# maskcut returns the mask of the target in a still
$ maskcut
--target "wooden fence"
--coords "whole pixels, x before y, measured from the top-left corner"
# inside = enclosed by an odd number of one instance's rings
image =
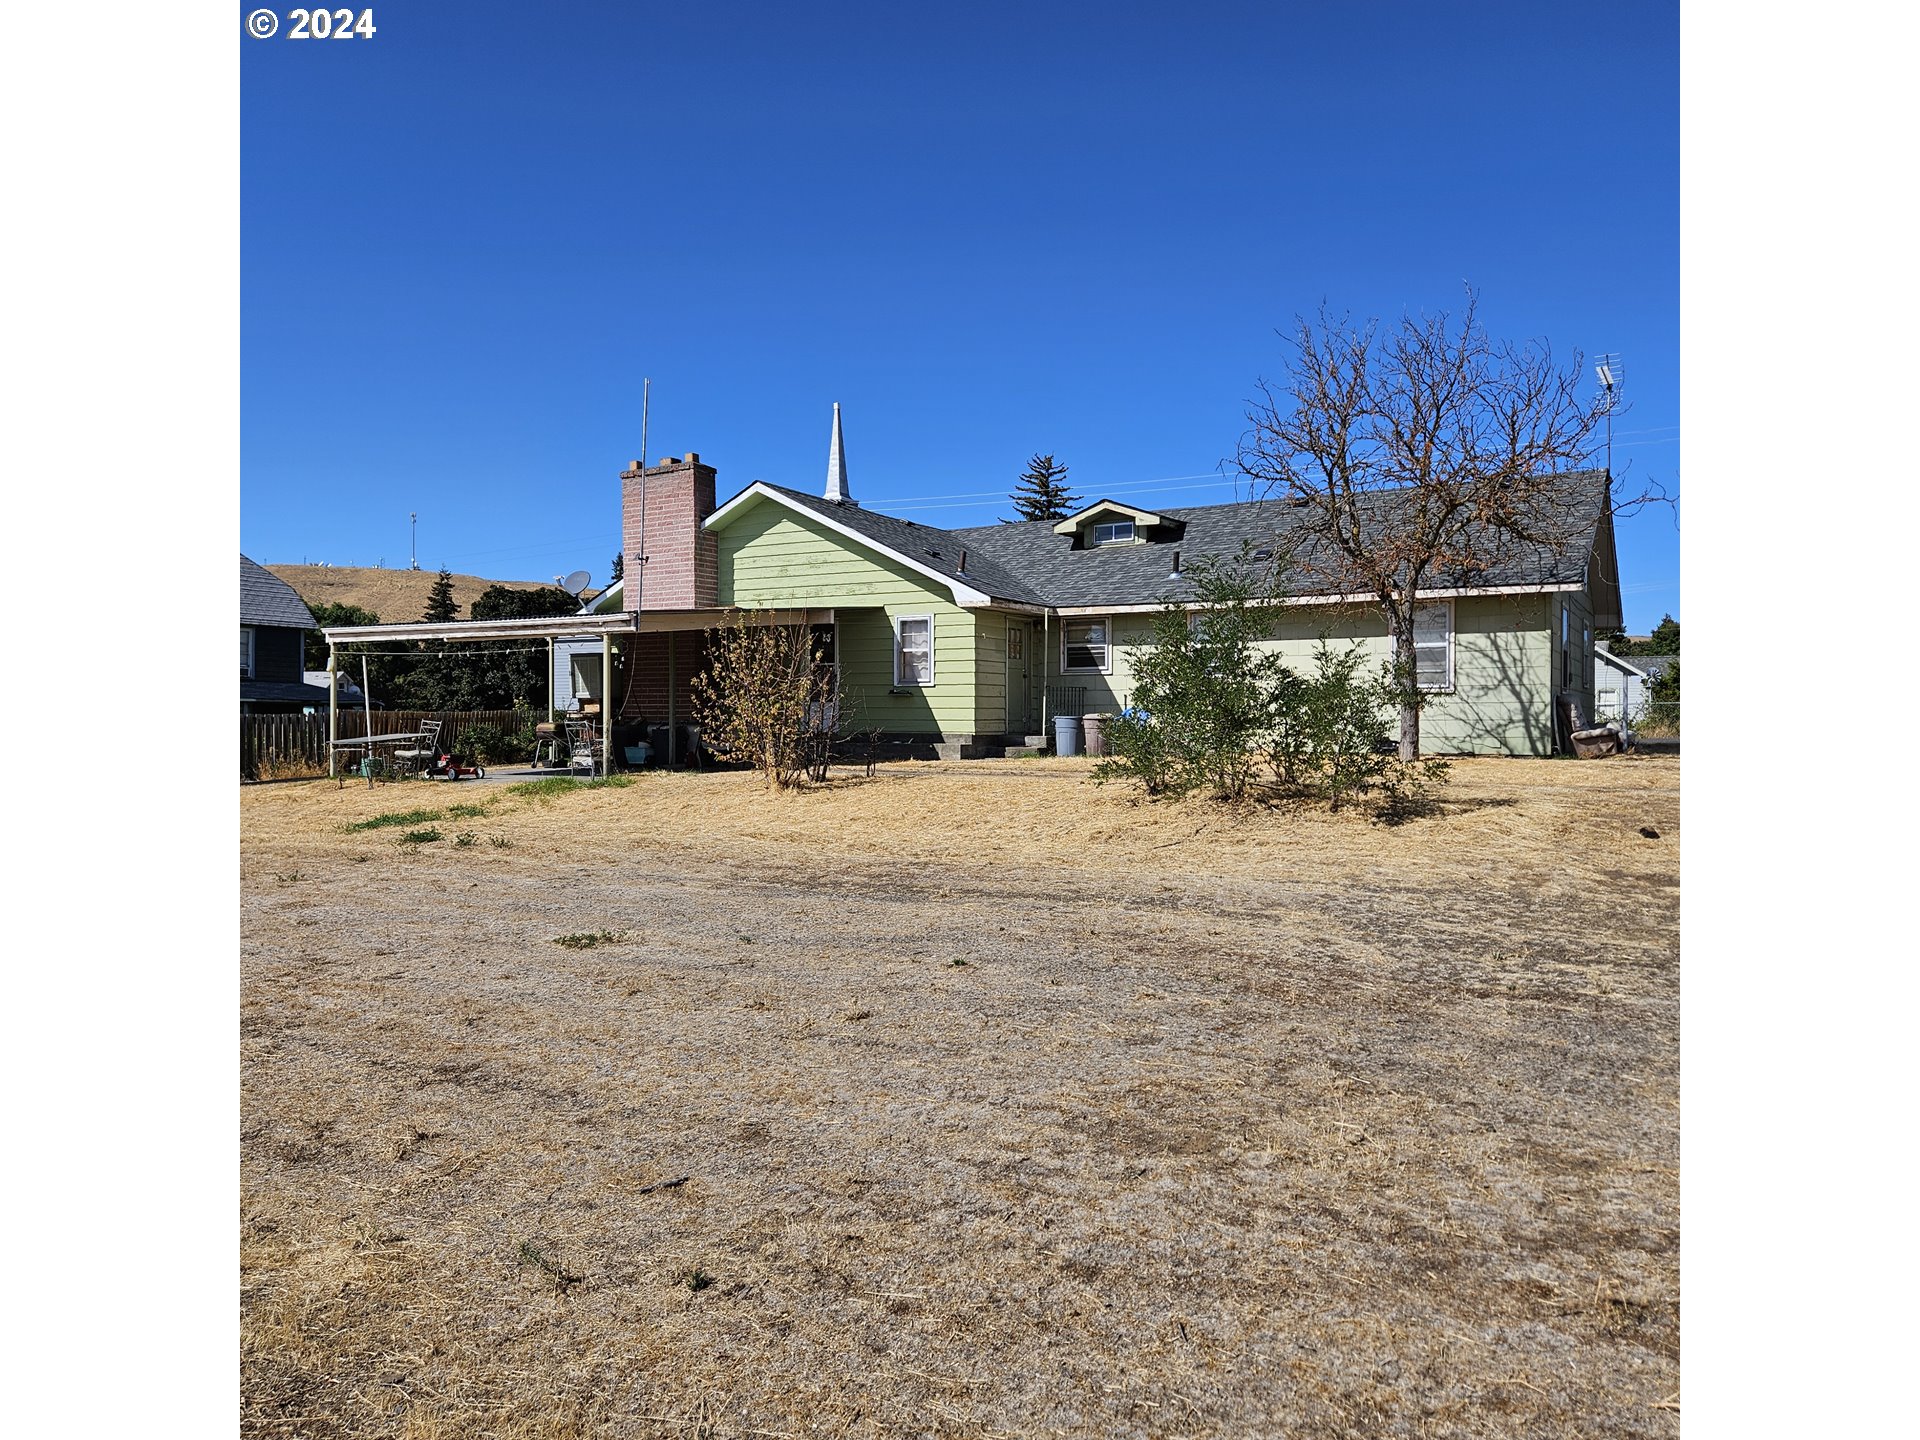
[[[293,714],[244,714],[240,716],[240,773],[242,779],[285,778],[301,774],[322,775],[327,773],[328,719],[324,713],[315,715]],[[545,719],[544,712],[504,710],[446,711],[374,711],[373,734],[416,731],[424,720],[438,719],[442,722],[441,745],[458,752],[460,732],[470,727],[487,726],[512,731]],[[338,739],[358,739],[368,734],[364,710],[341,708],[338,715]]]

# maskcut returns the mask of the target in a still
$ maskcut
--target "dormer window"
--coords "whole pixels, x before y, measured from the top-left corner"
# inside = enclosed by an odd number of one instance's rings
[[[1182,521],[1110,499],[1102,499],[1054,523],[1054,534],[1069,536],[1074,549],[1089,549],[1112,545],[1127,545],[1155,540],[1177,540],[1185,527]]]

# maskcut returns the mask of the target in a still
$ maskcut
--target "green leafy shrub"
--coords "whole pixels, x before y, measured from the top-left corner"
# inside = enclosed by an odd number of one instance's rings
[[[1367,674],[1365,649],[1356,642],[1338,651],[1323,637],[1316,648],[1311,674],[1283,670],[1276,692],[1276,724],[1271,751],[1276,776],[1283,789],[1325,800],[1333,810],[1374,796],[1403,813],[1419,806],[1429,787],[1445,777],[1445,761],[1401,762],[1387,728],[1402,699],[1403,687],[1394,683],[1390,665]]]
[[[1108,755],[1093,771],[1096,781],[1124,780],[1139,784],[1151,798],[1200,793],[1235,802],[1263,789],[1340,808],[1369,803],[1382,818],[1403,819],[1431,807],[1433,788],[1447,778],[1444,760],[1401,761],[1386,729],[1408,687],[1395,683],[1391,664],[1370,671],[1366,648],[1357,643],[1336,649],[1323,636],[1305,673],[1288,668],[1264,643],[1271,635],[1268,605],[1280,592],[1278,572],[1260,572],[1245,551],[1232,562],[1206,557],[1189,568],[1193,599],[1166,603],[1155,618],[1153,641],[1135,660],[1131,704],[1108,724]]]
[[[1155,618],[1153,644],[1135,660],[1132,702],[1108,727],[1109,756],[1094,769],[1096,780],[1129,779],[1140,782],[1150,796],[1204,792],[1225,800],[1242,800],[1262,776],[1261,744],[1273,728],[1276,687],[1282,673],[1278,658],[1258,647],[1271,633],[1269,614],[1262,606],[1278,592],[1274,574],[1261,572],[1244,552],[1231,562],[1204,556],[1188,569],[1194,606],[1166,604]]]

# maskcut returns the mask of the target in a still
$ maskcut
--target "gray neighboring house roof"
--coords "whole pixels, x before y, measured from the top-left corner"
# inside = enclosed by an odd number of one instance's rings
[[[1658,678],[1670,666],[1678,663],[1680,657],[1676,655],[1617,655],[1601,646],[1595,645],[1595,656],[1597,660],[1639,675],[1649,680]]]
[[[1203,556],[1232,557],[1247,549],[1291,550],[1295,563],[1286,580],[1293,594],[1320,595],[1351,592],[1352,584],[1337,581],[1337,564],[1323,563],[1302,530],[1303,510],[1282,500],[1250,501],[1191,508],[1154,510],[1166,524],[1150,543],[1076,548],[1073,536],[1056,534],[1053,521],[1030,521],[946,530],[762,482],[795,505],[852,530],[882,547],[1000,600],[1054,607],[1152,604],[1193,598],[1191,583],[1171,576],[1173,550],[1180,550],[1183,568]],[[1475,575],[1435,575],[1422,589],[1577,586],[1585,582],[1589,558],[1606,512],[1606,477],[1603,471],[1578,471],[1564,474],[1555,530],[1571,538],[1559,546],[1517,541],[1485,548],[1499,557]],[[1408,492],[1382,492],[1375,501],[1383,511]],[[958,569],[962,549],[968,557],[965,573]]]
[[[240,624],[244,626],[289,627],[303,630],[317,628],[317,623],[310,611],[291,586],[242,554],[240,560]]]
[[[240,683],[240,700],[247,702],[266,702],[321,706],[328,704],[329,693],[326,687],[301,683],[248,680],[242,679]]]

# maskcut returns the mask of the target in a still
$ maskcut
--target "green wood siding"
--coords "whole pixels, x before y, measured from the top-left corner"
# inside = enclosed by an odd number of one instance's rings
[[[732,514],[718,533],[719,604],[749,608],[834,609],[842,684],[852,727],[906,734],[998,735],[1006,732],[1006,629],[1014,613],[956,606],[947,587],[805,515],[763,499]],[[1423,748],[1432,753],[1551,755],[1554,741],[1552,700],[1559,687],[1560,595],[1470,597],[1454,600],[1453,690],[1432,695],[1422,718]],[[1061,672],[1063,618],[1034,626],[1028,643],[1037,686],[1043,676],[1051,697],[1037,723],[1045,729],[1065,686],[1084,688],[1083,712],[1113,712],[1129,703],[1134,659],[1151,640],[1151,614],[1114,615],[1111,674]],[[1322,632],[1336,644],[1359,640],[1377,664],[1389,656],[1385,624],[1374,607],[1292,606],[1276,611],[1271,646],[1297,668],[1307,666]],[[934,617],[934,681],[926,688],[893,686],[894,621],[914,614]],[[1587,595],[1570,591],[1577,688],[1592,715],[1593,661],[1580,635],[1592,622]]]
[[[1557,679],[1558,595],[1468,597],[1454,601],[1454,689],[1432,695],[1422,715],[1422,749],[1432,753],[1548,755],[1554,746],[1551,701]],[[1270,646],[1295,668],[1307,668],[1322,632],[1336,645],[1359,640],[1375,664],[1391,657],[1384,620],[1373,607],[1297,607],[1277,611]],[[1113,616],[1114,648],[1110,675],[1061,671],[1061,620],[1053,621],[1047,661],[1050,687],[1085,686],[1085,711],[1110,713],[1123,707],[1132,696],[1134,659],[1152,639],[1152,615]],[[1574,616],[1574,640],[1577,647],[1584,603]],[[1590,655],[1583,682],[1591,692]]]
[[[834,609],[843,695],[850,727],[911,734],[973,734],[981,731],[981,615],[953,604],[948,588],[808,518],[762,500],[731,516],[718,535],[718,601],[725,607]],[[894,622],[899,616],[933,617],[933,684],[922,687],[894,687]],[[1001,680],[994,679],[994,704],[1000,703]]]

